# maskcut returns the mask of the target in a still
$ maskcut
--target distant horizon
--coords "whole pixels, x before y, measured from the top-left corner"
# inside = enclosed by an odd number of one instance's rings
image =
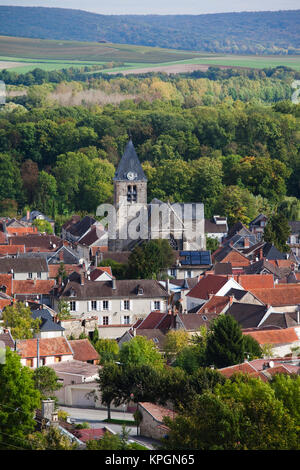
[[[86,0],[84,8],[80,0],[22,0],[0,1],[0,6],[13,7],[52,8],[78,10],[108,16],[131,15],[146,16],[150,15],[161,16],[175,15],[180,16],[190,16],[209,15],[231,13],[254,13],[269,12],[292,11],[300,10],[299,0],[253,0],[251,3],[253,7],[249,9],[248,3],[243,0],[227,0],[227,9],[222,0],[211,0],[208,5],[202,6],[202,2],[198,2],[195,0],[186,0],[183,11],[182,3],[178,0],[152,0],[151,4],[142,0],[111,0],[108,5],[101,5],[95,0]]]

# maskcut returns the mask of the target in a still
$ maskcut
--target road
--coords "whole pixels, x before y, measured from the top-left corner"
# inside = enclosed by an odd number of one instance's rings
[[[117,433],[121,433],[122,429],[121,425],[106,423],[102,422],[107,418],[107,410],[80,408],[61,406],[59,406],[59,409],[67,412],[70,418],[74,419],[76,424],[84,422],[87,422],[91,428],[97,428],[106,427]],[[153,449],[155,445],[158,445],[158,442],[154,440],[140,436],[137,436],[137,430],[136,426],[128,425],[126,429],[130,436],[130,439],[145,445],[150,449]],[[132,413],[125,412],[119,411],[111,411],[111,418],[114,419],[130,421],[135,421]]]

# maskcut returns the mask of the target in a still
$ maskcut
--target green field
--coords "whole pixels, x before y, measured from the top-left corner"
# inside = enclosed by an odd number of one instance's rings
[[[184,65],[214,65],[253,68],[264,68],[282,65],[290,67],[296,70],[300,70],[300,56],[245,56],[218,54],[206,54],[199,52],[191,52],[139,46],[82,42],[76,41],[58,41],[10,37],[0,36],[0,68],[5,68],[22,73],[28,72],[38,67],[48,71],[71,67],[93,66],[111,62],[121,62],[125,65],[111,69],[105,69],[105,72],[125,72],[142,68],[155,67],[158,71],[160,67],[177,66],[183,65],[182,71],[185,71]]]

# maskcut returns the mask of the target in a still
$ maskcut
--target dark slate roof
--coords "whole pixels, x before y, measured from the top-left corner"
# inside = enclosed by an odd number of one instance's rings
[[[37,248],[49,250],[49,251],[57,248],[62,245],[63,241],[58,237],[54,235],[42,234],[28,234],[26,235],[20,235],[14,236],[13,241],[14,239],[14,244],[19,245],[25,245],[26,248],[34,247]]]
[[[80,239],[78,242],[79,243],[82,245],[90,246],[91,245],[101,238],[101,237],[107,233],[108,232],[103,231],[96,227],[98,226],[92,226],[90,231],[81,238]]]
[[[82,237],[88,230],[96,221],[95,219],[89,216],[85,216],[83,219],[72,225],[71,226],[68,231],[73,235],[77,237]]]
[[[135,181],[148,181],[145,175],[134,147],[132,140],[130,139],[126,146],[126,147],[115,174],[114,180],[123,181],[123,180],[128,181],[127,176],[127,172],[133,172],[137,174]]]
[[[203,324],[207,325],[209,320],[211,320],[212,315],[205,315],[207,314],[199,315],[201,314],[191,313],[190,312],[187,314],[178,314],[178,317],[186,330],[198,330]],[[213,315],[215,319],[218,315]],[[199,311],[199,306],[198,309]]]
[[[10,333],[11,332],[2,332],[4,333],[0,333],[0,342],[3,342],[5,346],[5,347],[9,347],[10,349],[14,349],[15,345],[15,343]]]
[[[226,294],[226,296],[231,296],[235,298],[236,300],[240,300],[248,293],[246,292],[248,291],[239,289],[231,288]]]
[[[259,274],[265,269],[267,270],[274,275],[278,277],[280,277],[280,273],[278,269],[278,268],[271,263],[264,259],[262,259],[244,268],[245,274]]]
[[[205,219],[205,233],[227,233],[227,227],[226,223],[222,224],[216,224],[215,222],[208,219]]]
[[[107,281],[97,282],[85,280],[84,285],[82,285],[78,282],[72,281],[68,282],[60,296],[63,297],[70,297],[71,289],[77,294],[71,299],[78,300],[85,300],[107,298],[155,298],[168,297],[166,290],[155,280],[148,279],[150,280],[115,280],[116,288],[112,289],[112,281]],[[139,287],[143,288],[143,294],[138,294],[138,289]]]
[[[263,248],[263,255],[267,260],[286,259],[288,259],[287,258],[286,254],[280,252],[275,246],[270,243],[266,243],[264,247]]]
[[[264,305],[247,304],[239,303],[233,303],[230,307],[225,314],[230,314],[240,325],[243,329],[250,328],[256,328],[259,324],[267,311],[267,307]]]
[[[260,330],[262,328],[286,328],[293,327],[297,326],[296,312],[284,313],[272,312],[260,326]]]
[[[52,331],[62,331],[66,330],[58,323],[55,323],[52,316],[48,310],[44,309],[39,309],[32,311],[32,317],[33,319],[40,318],[41,322],[39,327],[41,332]]]
[[[123,251],[118,252],[109,251],[101,253],[100,258],[101,256],[101,260],[105,260],[110,259],[115,261],[119,263],[126,264],[130,255],[131,252],[129,251]]]
[[[69,247],[67,247],[63,246],[63,247],[53,254],[53,252],[51,255],[48,260],[49,265],[50,264],[58,264],[62,262],[65,264],[69,264],[73,265],[74,264],[78,264],[80,259],[79,255],[73,250]],[[63,253],[63,260],[60,259],[60,254],[61,250]]]
[[[229,244],[227,245],[226,245],[219,251],[215,254],[214,253],[214,257],[215,261],[220,263],[233,249]]]
[[[224,263],[219,262],[221,263],[215,263],[214,270],[215,274],[219,275],[222,274],[232,274],[232,265],[230,262]]]
[[[48,267],[46,259],[43,257],[39,257],[27,258],[20,257],[16,258],[0,258],[0,273],[9,273],[12,269],[16,273],[41,272],[48,272]]]

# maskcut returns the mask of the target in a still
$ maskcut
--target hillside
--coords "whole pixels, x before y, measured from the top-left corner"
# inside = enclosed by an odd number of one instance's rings
[[[86,41],[105,41],[121,44],[129,44],[218,53],[249,54],[300,54],[300,10],[271,12],[252,12],[199,15],[101,15],[78,10],[54,8],[0,6],[0,35],[32,38]]]

